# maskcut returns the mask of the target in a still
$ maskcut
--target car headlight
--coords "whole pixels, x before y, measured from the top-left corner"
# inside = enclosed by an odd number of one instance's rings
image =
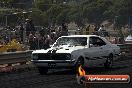
[[[37,60],[38,59],[38,55],[36,54],[32,54],[31,58],[34,60]]]

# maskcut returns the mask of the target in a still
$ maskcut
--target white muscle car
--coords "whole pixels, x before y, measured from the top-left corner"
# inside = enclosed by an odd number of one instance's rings
[[[110,68],[111,67],[114,60],[118,57],[120,53],[120,49],[117,45],[113,44],[112,44],[104,38],[96,35],[71,35],[69,36],[65,36],[59,37],[56,41],[52,46],[52,47],[46,50],[42,49],[40,50],[36,50],[32,52],[32,62],[37,66],[40,73],[41,74],[46,74],[48,70],[48,69],[53,68],[68,68],[68,67],[75,70],[78,66],[82,65],[86,67],[96,66],[103,63],[106,68]]]

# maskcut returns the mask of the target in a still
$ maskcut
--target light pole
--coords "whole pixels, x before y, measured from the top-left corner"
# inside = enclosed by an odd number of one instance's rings
[[[5,17],[5,25],[7,29],[8,33],[8,35],[7,35],[10,43],[11,39],[11,32],[9,27],[8,29],[8,16],[11,14],[6,14]]]
[[[6,14],[5,19],[5,24],[7,28],[8,22],[8,16]]]
[[[18,18],[19,16],[17,16],[18,14],[22,15],[20,17],[21,17],[22,21],[21,19],[21,23],[24,29],[22,32],[22,37],[23,35],[22,39],[23,37],[22,41],[23,39],[22,43],[23,41],[24,45],[27,41],[26,30],[25,20],[26,18],[25,14],[31,13],[33,11],[24,11],[20,12],[16,12],[12,14],[16,15]]]
[[[7,28],[8,24],[8,16],[12,14],[6,14],[5,17],[5,25]]]
[[[114,28],[112,29],[116,30],[117,26],[117,20],[118,16],[115,16],[114,19]]]
[[[132,28],[132,16],[129,16],[129,24],[128,22],[129,26],[129,30],[130,29]]]

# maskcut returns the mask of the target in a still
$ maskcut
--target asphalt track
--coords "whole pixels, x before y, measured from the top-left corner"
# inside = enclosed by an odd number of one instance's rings
[[[36,68],[33,69],[26,70],[22,70],[9,73],[0,73],[0,88],[132,88],[132,82],[131,82],[127,84],[88,84],[84,86],[82,85],[78,85],[76,79],[76,75],[70,70],[50,70],[48,73],[48,75],[39,75],[39,74]],[[101,66],[90,68],[89,68],[86,70],[87,74],[126,74],[130,75],[130,76],[132,80],[132,59],[126,59],[126,61],[124,57],[124,60],[120,61],[116,61],[114,64],[113,68],[108,70],[105,69]]]

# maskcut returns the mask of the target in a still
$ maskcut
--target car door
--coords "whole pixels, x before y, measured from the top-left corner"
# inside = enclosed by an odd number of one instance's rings
[[[107,55],[108,57],[108,51],[109,53],[108,49],[108,45],[107,44],[103,39],[99,37],[95,37],[94,39],[95,39],[94,43],[96,46],[97,49],[98,47],[98,55],[99,53],[98,57],[93,57],[96,58],[97,64],[101,64],[105,62],[106,60]]]
[[[100,56],[101,58],[100,54],[101,56],[100,52],[101,51],[99,46],[98,48],[95,44],[96,42],[96,37],[90,37],[88,40],[88,44],[89,48],[85,49],[85,55],[87,64],[86,65],[87,67],[96,66],[98,64],[99,58]]]
[[[93,66],[97,66],[99,64],[105,63],[103,62],[105,61],[103,57],[105,55],[102,53],[106,52],[104,51],[104,47],[106,44],[101,38],[97,37],[90,37],[89,40],[89,48],[86,53],[87,56],[85,56],[89,59],[86,61],[93,63],[88,65]]]
[[[108,43],[107,45],[107,41],[106,43],[102,38],[97,38],[99,39],[99,43],[100,45],[99,46],[101,50],[100,55],[101,53],[101,57],[107,57],[108,56],[110,52],[109,53],[110,49],[110,45]]]

